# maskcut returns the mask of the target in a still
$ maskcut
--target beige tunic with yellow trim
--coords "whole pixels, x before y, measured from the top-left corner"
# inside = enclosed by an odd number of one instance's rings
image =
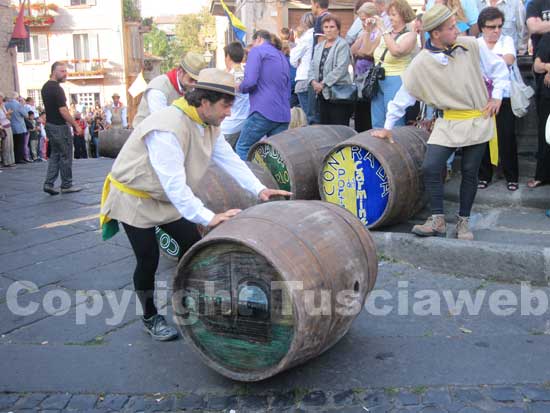
[[[480,66],[480,56],[479,45],[475,38],[459,37],[456,42],[465,46],[468,50],[457,49],[449,59],[447,65],[443,65],[433,57],[429,51],[423,50],[415,57],[403,75],[403,83],[408,93],[418,100],[442,110],[482,110],[487,104],[489,97]],[[493,118],[480,118],[461,120],[446,120],[442,118],[437,119],[429,139],[428,143],[449,147],[462,147],[487,142],[493,137]]]
[[[179,220],[181,215],[168,199],[156,174],[149,160],[149,156],[144,137],[153,130],[169,132],[175,135],[185,155],[184,165],[188,185],[192,188],[196,186],[206,171],[213,151],[214,145],[219,134],[219,129],[209,126],[204,129],[204,136],[201,136],[196,123],[175,106],[169,106],[151,115],[134,130],[124,145],[116,159],[111,171],[112,177],[127,187],[148,193],[152,198],[140,198],[120,191],[113,185],[102,209],[101,214],[133,226],[141,228],[148,228]]]
[[[150,111],[146,96],[147,90],[154,89],[161,91],[167,98],[167,104],[170,105],[177,99],[181,97],[181,96],[171,83],[167,75],[163,74],[158,76],[151,80],[142,96],[137,113],[133,120],[132,125],[135,128],[148,116],[150,115]]]

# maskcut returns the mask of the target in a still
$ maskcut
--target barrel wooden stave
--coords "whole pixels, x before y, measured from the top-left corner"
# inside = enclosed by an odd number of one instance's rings
[[[98,135],[99,139],[99,155],[104,157],[113,158],[117,157],[124,144],[127,140],[132,132],[132,130],[128,129],[118,129],[113,128],[101,131],[100,131]]]
[[[325,156],[335,145],[356,134],[355,130],[346,126],[338,125],[317,125],[288,130],[273,136],[252,146],[248,155],[248,160],[255,162],[269,169],[281,188],[293,192],[292,199],[319,199],[319,191],[317,177],[320,166]],[[271,151],[266,161],[262,159],[261,153],[267,150]]]
[[[325,351],[343,337],[365,302],[367,294],[373,289],[377,273],[377,261],[375,247],[371,236],[361,223],[348,212],[332,204],[316,201],[288,201],[264,204],[253,207],[215,229],[187,252],[180,262],[174,284],[175,298],[173,302],[175,314],[182,331],[194,349],[198,351],[205,363],[227,377],[243,381],[259,381],[301,363]],[[240,318],[234,308],[240,281],[270,286],[273,281],[297,281],[303,284],[302,290],[286,290],[291,300],[291,318],[276,313],[284,307],[277,297],[277,291],[269,289],[272,299],[269,327],[256,323],[252,329],[243,324],[241,328],[245,333],[237,339],[225,330],[216,330],[216,325],[223,324],[223,317],[211,325],[210,336],[207,334],[209,315],[198,316],[197,327],[183,325],[184,321],[180,316],[188,311],[182,303],[190,292],[190,286],[200,289],[201,283],[214,280],[215,289],[231,291],[231,302],[228,307],[235,310],[224,322],[234,326]],[[317,304],[322,290],[329,291],[331,315],[317,316],[309,314],[305,304],[307,294],[314,294]],[[338,293],[345,290],[357,292],[357,314],[344,314],[336,313]],[[273,342],[254,335],[261,327],[271,331]],[[255,356],[254,361],[249,358],[250,352]],[[239,351],[243,345],[247,350]]]
[[[260,202],[257,196],[243,188],[226,172],[221,167],[212,161],[205,174],[198,184],[192,189],[194,193],[204,204],[209,209],[216,213],[221,213],[230,209],[246,209]],[[176,260],[183,254],[176,241],[161,229],[157,227],[156,232],[157,239],[161,252],[169,258]],[[269,188],[277,189],[277,183],[268,171],[258,165],[247,161],[247,165],[262,184]]]
[[[329,196],[333,192],[335,187],[327,184],[328,178],[341,174],[339,158],[343,156],[340,151],[344,152],[346,148],[351,148],[351,153],[356,149],[370,152],[383,168],[385,180],[381,179],[381,185],[387,185],[387,202],[383,211],[377,219],[366,223],[367,228],[376,228],[404,221],[411,217],[425,205],[426,200],[422,175],[422,165],[426,150],[429,135],[426,130],[408,126],[394,129],[393,134],[394,143],[371,136],[370,131],[363,132],[335,146],[323,160],[323,166],[318,176],[321,198],[330,202],[336,203],[335,195]],[[333,185],[343,185],[339,181]],[[358,219],[362,214],[358,210]],[[327,171],[332,172],[331,176]]]

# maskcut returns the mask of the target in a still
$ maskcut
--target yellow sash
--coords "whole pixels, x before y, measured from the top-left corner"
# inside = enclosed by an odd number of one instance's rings
[[[133,189],[126,186],[115,179],[109,174],[106,178],[103,187],[101,199],[101,210],[103,207],[109,194],[111,184],[120,191],[140,198],[152,198],[149,194],[143,191]],[[116,220],[112,220],[109,216],[100,213],[100,229],[102,232],[104,240],[108,239],[115,235],[118,230],[118,224]]]
[[[443,118],[446,120],[465,120],[479,118],[484,116],[483,112],[478,110],[445,110],[443,113]],[[494,131],[493,136],[489,142],[491,164],[498,165],[499,154],[498,151],[498,138],[497,134],[496,119],[493,115],[493,129]]]

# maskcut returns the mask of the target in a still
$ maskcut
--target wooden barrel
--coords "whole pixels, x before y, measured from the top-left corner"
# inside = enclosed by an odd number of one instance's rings
[[[216,213],[220,213],[234,208],[243,210],[259,203],[258,198],[248,191],[244,189],[226,172],[219,166],[212,162],[210,166],[198,185],[193,190],[194,194],[203,201],[206,207]],[[156,226],[155,231],[159,247],[162,253],[169,258],[176,260],[181,256],[183,252],[176,241],[160,228]],[[277,189],[277,183],[268,171],[258,165],[248,161],[247,164],[256,177],[268,188]]]
[[[252,146],[248,155],[248,159],[268,169],[279,184],[280,188],[294,193],[292,199],[319,199],[319,191],[317,178],[322,161],[327,153],[337,144],[356,134],[352,128],[338,125],[331,126],[327,125],[318,125],[288,130],[273,136]]]
[[[106,130],[100,131],[98,136],[99,138],[99,155],[105,157],[112,158],[116,158],[122,147],[130,135],[132,131],[131,129],[115,129],[111,128]]]
[[[256,381],[265,379],[314,357],[327,350],[346,334],[351,324],[363,307],[368,293],[373,289],[377,274],[377,258],[374,243],[368,231],[352,214],[334,205],[319,201],[285,201],[261,204],[250,208],[216,228],[189,250],[180,261],[174,281],[173,307],[176,321],[186,339],[199,354],[206,364],[225,376],[239,381]]]
[[[407,220],[422,208],[425,203],[423,178],[421,168],[426,151],[429,134],[425,130],[414,127],[402,127],[393,130],[394,143],[370,136],[370,130],[357,135],[335,146],[324,159],[319,177],[319,186],[322,199],[345,208],[358,217],[367,228],[374,228]]]

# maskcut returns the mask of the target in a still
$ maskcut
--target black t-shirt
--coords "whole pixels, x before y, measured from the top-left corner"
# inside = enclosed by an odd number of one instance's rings
[[[541,38],[538,45],[537,50],[535,57],[539,58],[543,63],[550,63],[550,33],[545,33]],[[546,98],[550,98],[550,88],[545,86],[543,81],[544,79],[544,75],[539,73],[536,77],[537,91],[539,95]]]
[[[528,5],[526,13],[526,19],[533,17],[538,17],[545,21],[550,21],[550,0],[532,0]],[[531,37],[533,43],[533,47],[536,52],[538,43],[543,35],[537,34],[533,34]]]
[[[59,108],[66,106],[66,97],[64,91],[57,81],[49,80],[43,86],[41,92],[46,114],[47,123],[58,125],[63,125],[67,123],[60,113]]]

